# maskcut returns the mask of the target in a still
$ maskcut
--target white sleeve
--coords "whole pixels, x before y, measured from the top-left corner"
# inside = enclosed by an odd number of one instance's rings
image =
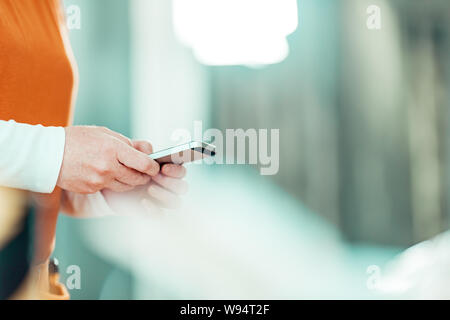
[[[51,193],[55,188],[63,160],[65,144],[65,131],[63,127],[44,127],[40,125],[32,125],[0,120],[0,185],[2,186],[42,193]]]

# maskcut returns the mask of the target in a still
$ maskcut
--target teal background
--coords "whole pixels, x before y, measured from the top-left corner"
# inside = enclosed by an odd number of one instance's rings
[[[74,125],[91,125],[104,126],[128,136],[131,132],[130,113],[130,79],[129,10],[128,1],[118,0],[67,0],[65,5],[77,4],[81,9],[81,30],[74,29],[70,31],[70,38],[79,69],[80,79],[79,92],[76,103],[76,110],[74,120]],[[61,216],[58,222],[57,235],[57,243],[54,256],[59,259],[61,266],[61,277],[66,280],[69,275],[64,272],[69,265],[78,265],[81,269],[81,290],[70,290],[72,299],[96,299],[103,298],[112,299],[119,298],[124,299],[131,298],[131,289],[132,277],[130,273],[119,268],[94,254],[83,240],[80,231],[86,221]]]

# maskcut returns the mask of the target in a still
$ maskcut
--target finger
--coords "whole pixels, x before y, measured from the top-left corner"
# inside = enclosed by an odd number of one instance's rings
[[[129,168],[134,169],[139,172],[147,174],[151,176],[155,176],[159,171],[160,168],[158,163],[152,159],[148,155],[128,146],[124,145],[118,149],[118,160],[124,165]]]
[[[104,132],[116,138],[130,146],[134,146],[133,145],[130,139],[119,133],[113,131],[107,128],[101,128],[105,131]]]
[[[161,172],[165,175],[174,178],[182,179],[183,178],[186,176],[186,168],[181,165],[173,164],[166,164],[162,166]]]
[[[161,174],[157,174],[153,179],[153,181],[168,190],[178,195],[183,195],[187,193],[188,189],[188,183],[185,181],[180,179],[168,177]]]
[[[110,182],[106,189],[116,192],[125,192],[133,190],[135,188],[132,186],[128,185],[116,180]]]
[[[155,184],[152,184],[148,189],[148,194],[155,200],[163,207],[169,209],[175,209],[179,208],[181,204],[180,200],[176,195],[161,187]]]
[[[151,144],[147,141],[132,141],[133,147],[142,152],[148,155],[152,153],[153,153],[153,148]]]
[[[116,178],[118,181],[128,185],[135,186],[137,186],[144,185],[150,182],[151,178],[150,176],[129,168],[120,164],[119,165],[119,166]]]

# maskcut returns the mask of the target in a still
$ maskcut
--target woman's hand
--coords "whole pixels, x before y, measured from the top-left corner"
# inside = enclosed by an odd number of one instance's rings
[[[188,186],[186,181],[182,180],[186,173],[186,169],[183,166],[171,164],[167,164],[162,166],[161,172],[151,180],[149,184],[137,187],[131,191],[120,193],[109,190],[103,190],[102,193],[107,204],[114,214],[121,215],[144,215],[149,214],[156,215],[162,212],[162,209],[175,209],[179,208],[181,201],[180,196],[187,192]]]
[[[66,142],[63,161],[57,185],[63,189],[77,193],[88,194],[107,189],[117,192],[122,192],[131,190],[137,186],[146,185],[152,177],[157,175],[160,169],[159,164],[148,156],[152,151],[152,146],[147,142],[132,142],[127,138],[106,128],[81,126],[66,128]]]
[[[120,193],[109,190],[103,190],[102,193],[108,205],[115,213],[120,215],[137,214],[157,214],[163,209],[175,209],[179,208],[181,204],[181,200],[180,196],[188,192],[188,183],[183,179],[186,175],[186,169],[181,165],[169,164],[161,165],[161,170],[157,175],[153,177],[149,183],[143,186],[139,186],[130,191]],[[133,141],[132,144],[138,150],[146,154],[152,154],[152,147],[148,142],[142,141]]]
[[[147,186],[144,194],[142,194],[143,199],[142,202],[147,208],[147,209],[155,211],[159,208],[172,209],[180,208],[181,202],[180,196],[186,194],[188,190],[188,183],[183,179],[186,175],[186,168],[181,165],[171,164],[163,164],[159,173],[153,177],[151,181]],[[149,154],[153,152],[152,147],[148,142],[142,141],[136,141],[132,143],[136,149],[144,153]]]
[[[177,209],[181,206],[180,196],[186,194],[188,190],[188,185],[186,181],[182,180],[186,174],[186,170],[183,166],[172,164],[167,164],[162,166],[161,172],[152,179],[147,189],[147,193],[149,197],[144,203],[146,206],[170,209]]]

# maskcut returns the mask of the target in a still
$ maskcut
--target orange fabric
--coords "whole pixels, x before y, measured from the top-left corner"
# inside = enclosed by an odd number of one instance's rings
[[[71,107],[73,98],[74,76],[72,62],[67,53],[67,37],[63,27],[63,18],[59,0],[0,0],[0,119],[5,120],[13,119],[19,122],[52,126],[65,126],[69,124],[71,116]]]
[[[62,8],[59,0],[0,0],[0,120],[14,120],[18,122],[32,124],[41,124],[45,126],[68,126],[71,121],[71,111],[75,95],[76,71],[69,45]],[[37,234],[37,249],[35,258],[38,263],[45,261],[53,251],[56,224],[60,203],[61,191],[57,189],[52,195],[36,195],[39,205],[36,222]]]

